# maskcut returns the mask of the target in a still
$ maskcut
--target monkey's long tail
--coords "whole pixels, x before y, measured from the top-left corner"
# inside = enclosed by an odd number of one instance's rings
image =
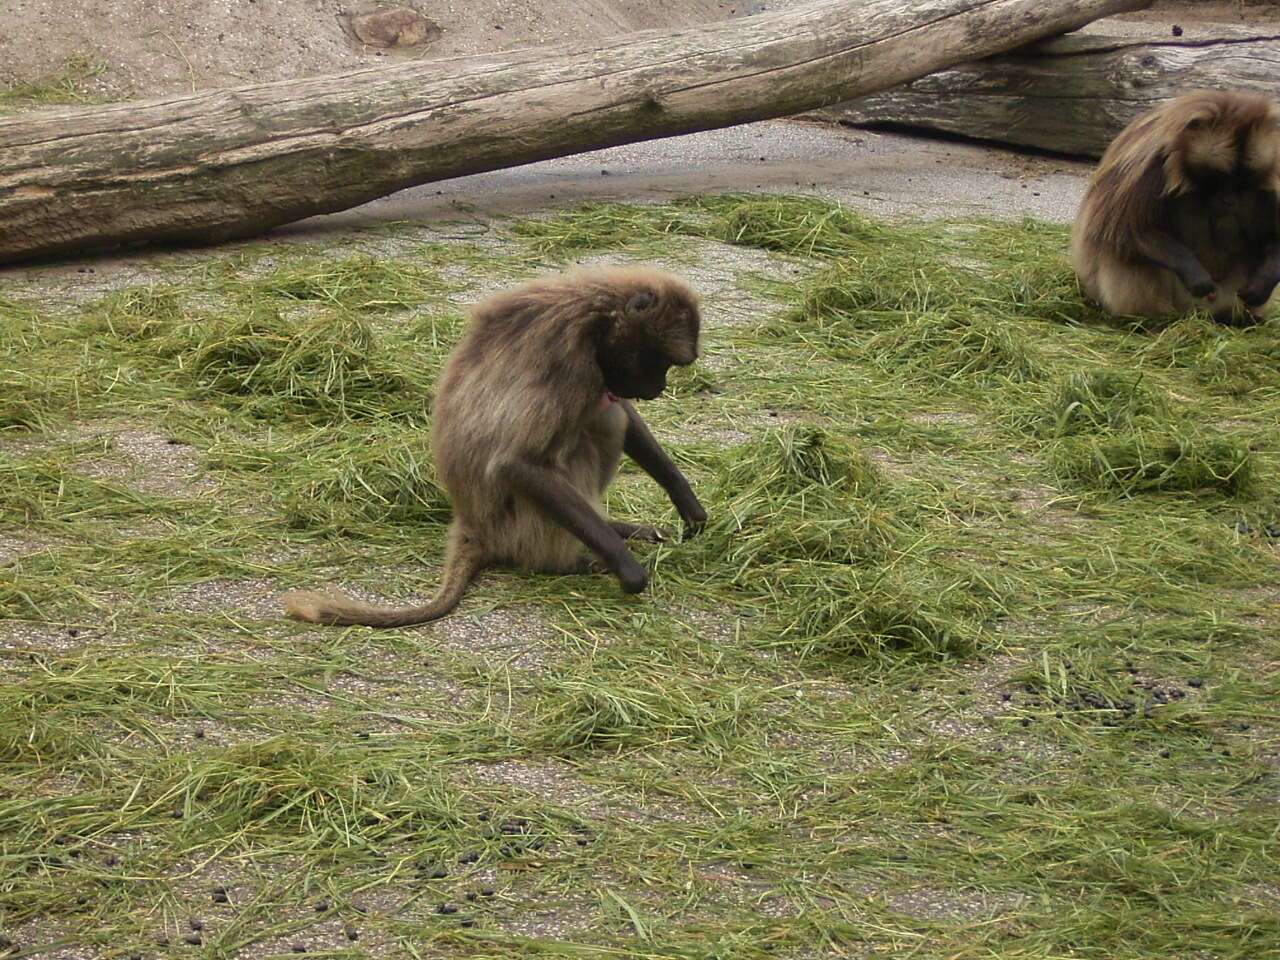
[[[451,539],[440,588],[434,598],[426,604],[410,608],[393,608],[364,604],[331,587],[327,595],[304,591],[289,591],[280,597],[290,617],[308,622],[335,625],[362,625],[384,628],[405,626],[422,623],[443,617],[455,608],[469,582],[485,564],[485,555],[477,546],[459,537]]]

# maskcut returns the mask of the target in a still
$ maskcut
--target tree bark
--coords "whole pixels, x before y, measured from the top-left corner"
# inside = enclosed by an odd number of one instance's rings
[[[879,90],[955,63],[1004,51],[1114,12],[1146,6],[1143,0],[821,0],[758,16],[675,31],[646,31],[587,52],[524,50],[506,55],[398,65],[150,101],[40,111],[0,121],[0,263],[156,242],[209,242],[245,236],[303,217],[340,210],[412,185],[625,143],[793,114]]]
[[[1081,35],[1060,37],[1038,42],[1014,52],[935,73],[881,93],[819,111],[822,116],[856,124],[884,124],[902,128],[949,133],[1071,154],[1099,156],[1112,139],[1135,117],[1166,100],[1196,88],[1242,89],[1280,100],[1280,37],[1227,26],[1212,26],[1195,38]]]

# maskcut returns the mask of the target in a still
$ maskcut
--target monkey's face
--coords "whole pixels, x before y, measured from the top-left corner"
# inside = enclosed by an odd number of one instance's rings
[[[615,371],[612,378],[606,371],[606,385],[611,393],[622,398],[652,400],[659,396],[666,387],[666,378],[670,365],[664,358],[657,356],[635,358],[634,365],[629,369]]]
[[[696,359],[700,316],[696,302],[662,292],[643,291],[630,298],[621,317],[617,319],[599,355],[601,369],[607,391],[621,398],[651,400],[660,395],[666,387],[668,370],[673,366],[689,365]]]

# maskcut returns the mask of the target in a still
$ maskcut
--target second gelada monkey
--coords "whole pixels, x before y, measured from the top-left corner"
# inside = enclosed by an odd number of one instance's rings
[[[1182,313],[1198,306],[1207,309],[1219,323],[1257,323],[1280,277],[1280,108],[1265,97],[1231,91],[1203,90],[1185,94],[1142,115],[1122,131],[1106,150],[1086,191],[1072,231],[1071,256],[1086,293],[1114,314],[1157,316]]]

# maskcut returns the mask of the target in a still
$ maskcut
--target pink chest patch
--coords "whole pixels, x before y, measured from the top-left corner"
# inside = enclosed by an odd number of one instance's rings
[[[620,398],[614,394],[606,391],[601,398],[599,409],[601,413],[618,402]]]

